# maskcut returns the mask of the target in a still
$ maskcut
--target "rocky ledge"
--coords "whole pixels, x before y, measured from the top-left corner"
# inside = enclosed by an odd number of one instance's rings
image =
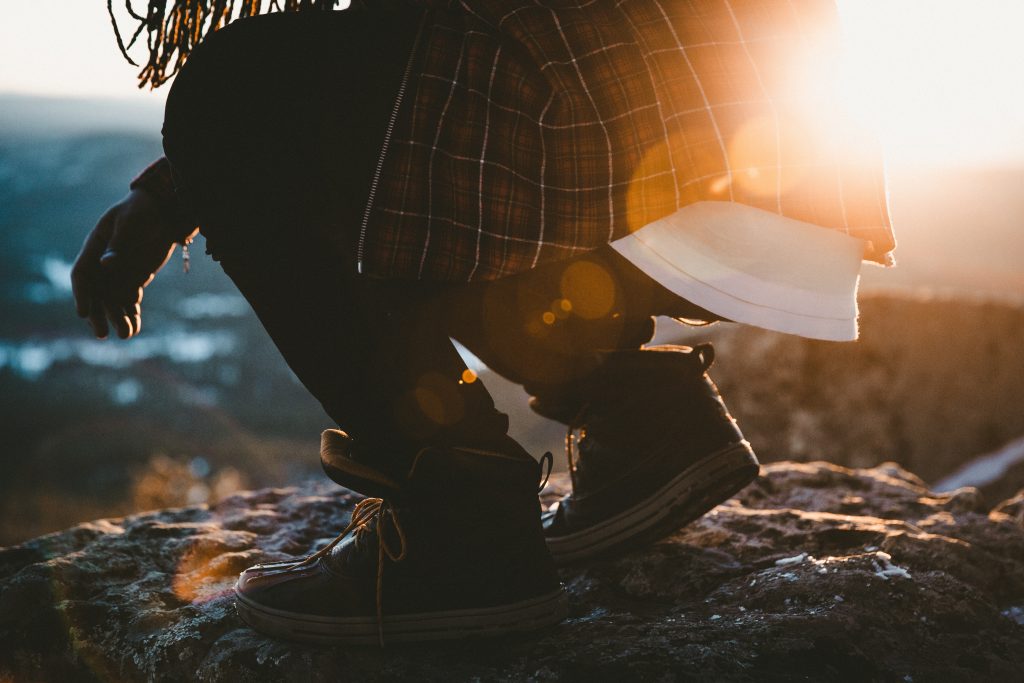
[[[932,495],[915,476],[892,465],[855,471],[823,463],[780,463],[765,467],[761,478],[738,496],[672,537],[646,550],[565,570],[562,576],[570,596],[571,616],[559,626],[537,634],[474,642],[378,648],[311,647],[266,639],[244,626],[235,614],[230,588],[237,572],[258,560],[304,554],[335,533],[356,496],[320,485],[239,494],[213,507],[182,508],[86,524],[0,551],[0,680],[410,680],[817,680],[1012,680],[1024,669],[1024,496],[1007,501],[990,511],[974,488]],[[564,482],[555,482],[546,493],[553,496]]]

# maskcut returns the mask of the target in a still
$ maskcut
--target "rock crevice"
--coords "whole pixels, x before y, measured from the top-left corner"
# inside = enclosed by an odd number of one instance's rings
[[[0,679],[29,680],[445,680],[797,680],[941,680],[1013,679],[1024,666],[1024,495],[1007,501],[990,512],[974,488],[935,495],[915,476],[893,465],[855,471],[820,462],[769,464],[757,482],[686,529],[645,550],[562,570],[571,605],[570,618],[555,628],[535,634],[475,642],[370,648],[314,647],[268,639],[248,629],[235,615],[231,587],[237,572],[258,561],[290,558],[313,551],[344,526],[356,494],[319,484],[238,494],[214,507],[181,508],[89,523],[0,551]],[[544,494],[555,498],[566,483],[557,477]]]

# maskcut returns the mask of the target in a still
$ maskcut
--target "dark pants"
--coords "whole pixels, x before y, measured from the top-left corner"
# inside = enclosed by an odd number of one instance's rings
[[[420,16],[418,12],[350,11],[328,13],[276,14],[239,21],[213,35],[193,53],[169,92],[163,142],[184,200],[198,219],[210,252],[244,294],[293,371],[341,428],[355,438],[359,456],[397,475],[423,445],[494,446],[506,438],[507,417],[497,412],[483,383],[473,380],[449,338],[456,338],[496,371],[539,395],[560,391],[592,370],[595,349],[638,348],[653,336],[653,314],[710,319],[710,314],[667,292],[609,248],[496,281],[461,284],[379,280],[355,275],[354,248],[373,171]]]

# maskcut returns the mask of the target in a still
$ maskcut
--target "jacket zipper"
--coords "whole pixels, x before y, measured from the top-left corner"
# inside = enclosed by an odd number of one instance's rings
[[[421,19],[397,94],[382,144],[380,153],[372,179],[368,194],[357,243],[356,256],[357,274],[363,274],[363,268],[365,244],[368,225],[375,197],[381,177],[384,162],[407,86],[428,14],[426,11]]]

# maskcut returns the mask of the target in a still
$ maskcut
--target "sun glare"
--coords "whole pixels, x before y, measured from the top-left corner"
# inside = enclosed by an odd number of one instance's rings
[[[927,0],[838,0],[844,33],[843,81],[839,89],[849,112],[881,137],[891,159],[904,163],[1023,163],[1024,157],[1024,3],[1019,0]]]
[[[890,158],[901,163],[990,164],[1024,164],[1024,0],[838,0],[845,36],[844,77],[839,85],[849,110],[883,139]],[[152,93],[135,89],[137,68],[127,65],[117,51],[103,3],[65,2],[55,14],[51,3],[13,3],[0,23],[0,91],[95,97],[131,97],[156,103],[167,93],[165,88]]]

